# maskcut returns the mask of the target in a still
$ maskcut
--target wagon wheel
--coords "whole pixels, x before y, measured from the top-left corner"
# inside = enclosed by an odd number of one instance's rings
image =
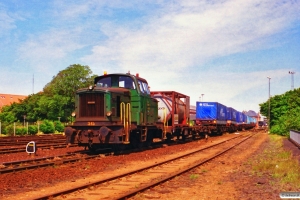
[[[172,134],[168,132],[166,134],[166,139],[167,143],[171,142],[172,138]]]

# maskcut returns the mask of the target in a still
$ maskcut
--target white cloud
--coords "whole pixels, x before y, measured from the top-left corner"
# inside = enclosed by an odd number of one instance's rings
[[[267,48],[261,46],[264,42],[265,38],[278,33],[288,26],[293,21],[289,19],[289,15],[294,15],[299,9],[288,3],[279,6],[277,1],[242,1],[234,0],[207,5],[199,4],[199,7],[191,7],[185,5],[181,10],[177,9],[174,10],[168,6],[160,10],[148,19],[144,20],[144,25],[139,29],[133,29],[106,24],[103,29],[109,38],[107,42],[100,46],[93,47],[93,54],[82,59],[95,64],[99,61],[117,61],[120,67],[135,66],[142,66],[155,69],[160,68],[161,65],[170,66],[174,69],[185,67],[189,67],[194,64],[201,64],[208,59],[233,53],[247,51],[259,48]],[[191,4],[195,6],[196,2]]]
[[[51,30],[40,35],[31,35],[28,40],[21,45],[18,50],[21,62],[29,62],[30,66],[43,67],[41,66],[47,67],[51,67],[55,61],[65,58],[69,54],[85,46],[81,44],[77,37],[82,30],[79,27],[78,29],[68,30]]]
[[[266,86],[264,78],[268,76],[281,77],[282,69],[269,71],[268,63],[264,63],[265,69],[256,72],[250,68],[245,72],[243,62],[239,65],[228,63],[211,64],[207,68],[207,63],[216,58],[280,46],[284,41],[277,40],[283,32],[287,31],[300,17],[300,8],[299,1],[259,0],[242,0],[200,1],[196,0],[182,1],[165,1],[161,0],[153,1],[102,1],[93,0],[89,1],[74,1],[66,3],[61,1],[53,1],[52,9],[47,7],[44,17],[48,15],[52,17],[46,24],[45,28],[25,36],[27,40],[18,47],[19,63],[25,62],[36,70],[43,71],[44,69],[51,70],[53,75],[68,66],[55,65],[60,61],[73,65],[75,58],[90,66],[94,73],[101,74],[106,69],[108,73],[119,72],[125,72],[138,73],[149,81],[151,88],[155,90],[175,90],[190,95],[192,103],[198,99],[202,92],[206,100],[230,103],[246,91],[251,93],[257,88]],[[0,9],[0,14],[4,20],[0,22],[0,38],[2,28],[7,32],[14,28],[14,19]],[[132,14],[130,20],[123,20],[126,14]],[[251,96],[258,96],[257,92]],[[83,54],[77,52],[83,50]],[[239,70],[235,70],[238,66]]]
[[[5,35],[7,35],[9,34],[11,30],[16,28],[15,21],[15,19],[9,15],[9,13],[3,8],[2,7],[0,3],[0,38]]]

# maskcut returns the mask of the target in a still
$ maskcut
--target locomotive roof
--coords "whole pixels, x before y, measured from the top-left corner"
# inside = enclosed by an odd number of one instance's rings
[[[146,79],[139,77],[138,73],[137,75],[135,75],[128,73],[114,73],[112,74],[107,74],[95,77],[94,82],[95,83],[97,83],[100,79],[104,77],[115,76],[125,76],[132,77],[132,78],[140,80],[144,82],[148,83]]]

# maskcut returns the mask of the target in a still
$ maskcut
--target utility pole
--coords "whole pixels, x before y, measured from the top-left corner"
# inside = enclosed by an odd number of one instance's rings
[[[270,81],[271,77],[267,77],[269,80],[269,102],[268,115],[268,129],[270,132]]]
[[[291,90],[295,89],[294,88],[294,76],[295,72],[293,71],[289,71],[289,74],[291,74]]]

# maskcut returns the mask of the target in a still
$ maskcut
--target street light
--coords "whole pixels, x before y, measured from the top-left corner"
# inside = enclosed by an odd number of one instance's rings
[[[25,123],[26,115],[23,115],[24,122],[24,126],[25,128]]]
[[[269,81],[269,102],[268,115],[268,128],[270,132],[270,81],[271,77],[267,77]]]
[[[289,74],[291,74],[291,90],[295,89],[294,88],[294,76],[295,72],[293,71],[289,71]]]

